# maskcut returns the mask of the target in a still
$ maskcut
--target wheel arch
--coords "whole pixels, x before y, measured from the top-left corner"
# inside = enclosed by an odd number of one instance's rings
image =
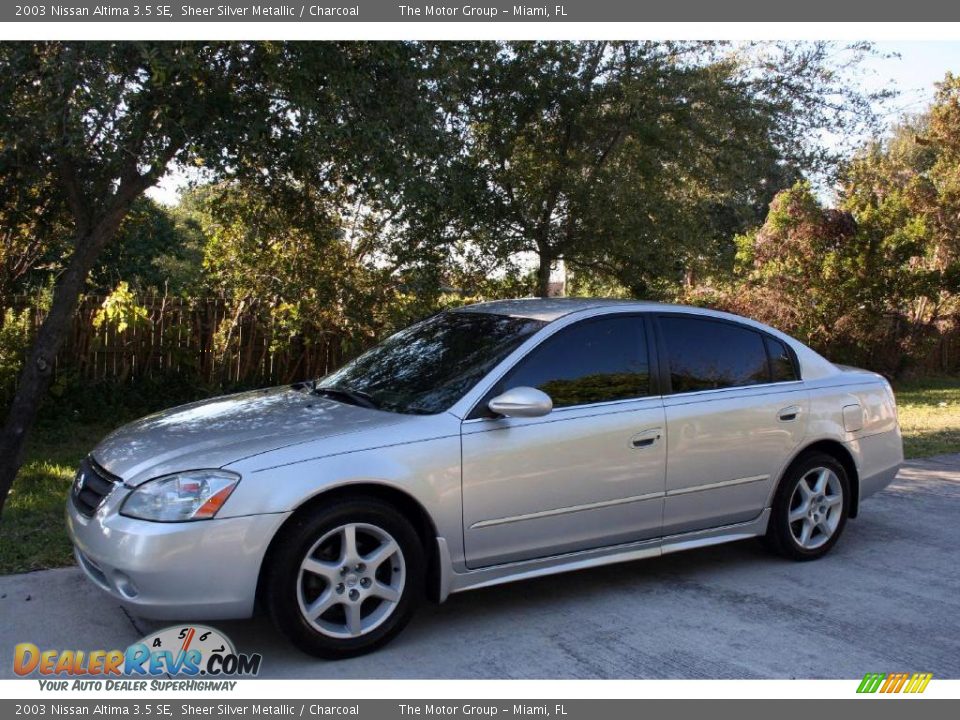
[[[842,443],[836,440],[825,438],[809,443],[798,450],[786,465],[774,490],[774,495],[783,478],[792,466],[796,463],[798,459],[811,452],[821,452],[832,457],[843,466],[849,481],[851,494],[848,517],[853,518],[857,517],[859,510],[860,482],[859,473],[855,459],[849,449]]]
[[[343,499],[371,498],[385,502],[393,507],[410,520],[424,549],[428,562],[426,570],[428,596],[432,598],[437,596],[438,580],[437,567],[439,561],[437,547],[437,532],[435,524],[423,505],[408,493],[391,485],[383,483],[365,481],[336,486],[315,494],[303,501],[276,530],[261,561],[258,577],[256,593],[257,604],[261,606],[263,597],[265,573],[278,540],[289,526],[299,518],[314,511],[325,503]]]

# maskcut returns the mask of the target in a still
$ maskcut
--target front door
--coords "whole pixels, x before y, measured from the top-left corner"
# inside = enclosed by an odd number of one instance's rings
[[[665,475],[664,411],[660,397],[651,395],[650,361],[642,315],[608,315],[581,321],[558,331],[532,351],[501,379],[480,405],[482,410],[490,397],[517,386],[537,387],[552,397],[555,410],[540,418],[473,417],[464,422],[462,430],[463,511],[467,565],[474,568],[653,538],[660,535]]]

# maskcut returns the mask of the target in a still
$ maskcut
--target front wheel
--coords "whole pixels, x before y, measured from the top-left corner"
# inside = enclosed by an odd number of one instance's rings
[[[812,560],[823,556],[836,544],[846,523],[850,502],[850,485],[845,469],[834,457],[821,453],[809,453],[798,458],[786,473],[776,494],[766,538],[769,546],[780,555],[795,560]]]
[[[274,623],[299,649],[316,656],[331,659],[347,658],[367,653],[385,644],[403,629],[417,607],[424,585],[424,553],[419,539],[408,521],[388,504],[372,498],[338,501],[311,515],[305,515],[283,530],[270,559],[265,588],[267,606]]]

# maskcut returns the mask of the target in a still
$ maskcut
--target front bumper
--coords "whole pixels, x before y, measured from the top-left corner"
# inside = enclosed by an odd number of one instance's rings
[[[72,499],[67,500],[66,521],[78,563],[89,579],[137,615],[156,619],[201,620],[244,618],[253,614],[259,572],[268,544],[289,513],[266,514],[182,523],[157,523],[119,516],[118,509],[131,490],[119,485],[89,519],[77,511]]]

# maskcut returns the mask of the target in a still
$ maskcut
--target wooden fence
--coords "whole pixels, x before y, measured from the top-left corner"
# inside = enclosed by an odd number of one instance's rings
[[[56,373],[74,372],[79,380],[87,383],[180,377],[189,381],[213,386],[260,385],[280,384],[323,375],[339,366],[351,354],[360,349],[355,340],[337,332],[317,332],[316,336],[286,344],[280,349],[271,346],[274,338],[272,325],[249,313],[232,318],[230,304],[222,298],[184,298],[164,296],[138,297],[136,303],[147,310],[147,319],[129,325],[122,332],[108,322],[95,327],[93,320],[105,297],[85,296],[76,313],[69,336],[57,358]],[[13,308],[36,307],[29,298],[15,298]],[[32,309],[32,322],[35,329],[42,321],[44,312]],[[231,326],[229,343],[217,342],[217,336]]]
[[[360,351],[368,340],[352,337],[337,331],[316,331],[311,337],[273,345],[274,333],[270,324],[249,313],[230,318],[231,306],[224,298],[184,298],[159,296],[138,297],[136,303],[147,310],[147,318],[120,331],[108,322],[96,328],[92,320],[106,298],[86,295],[76,312],[70,334],[55,362],[58,378],[66,373],[71,381],[88,383],[137,381],[143,379],[165,380],[179,378],[190,384],[221,388],[276,385],[324,375]],[[940,335],[934,346],[913,361],[912,366],[919,374],[960,373],[960,331],[954,329]],[[31,307],[31,321],[35,329],[43,319],[35,298],[19,297],[12,300],[14,309]],[[218,342],[218,335],[233,326],[229,343]],[[0,388],[1,396],[13,388]]]

